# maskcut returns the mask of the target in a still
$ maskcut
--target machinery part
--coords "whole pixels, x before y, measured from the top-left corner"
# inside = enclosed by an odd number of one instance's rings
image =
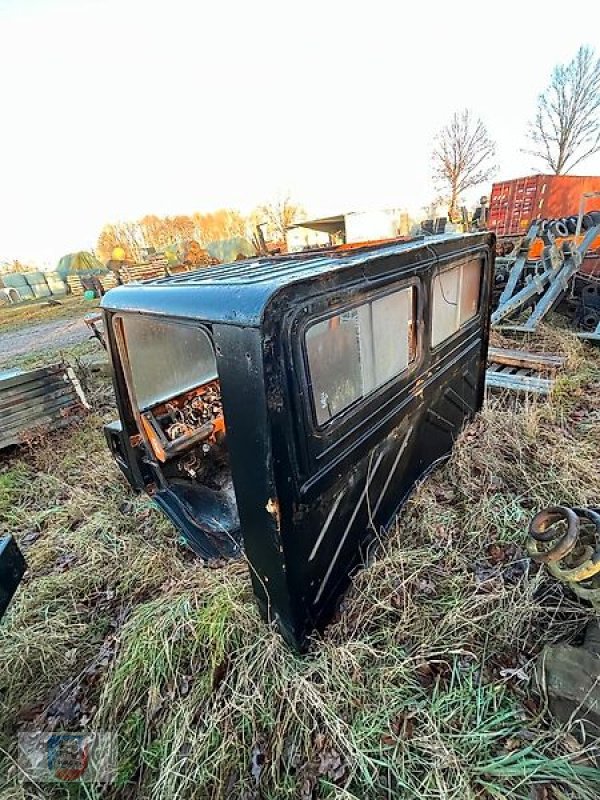
[[[589,331],[595,330],[600,322],[600,314],[596,311],[587,311],[581,319],[581,325],[584,330]]]
[[[485,356],[489,338],[489,301],[495,241],[492,233],[362,246],[353,250],[290,254],[272,259],[258,258],[110,290],[103,301],[120,425],[106,432],[120,467],[144,488],[202,558],[239,557],[244,552],[261,612],[296,647],[303,648],[313,630],[324,626],[339,607],[340,596],[382,532],[395,522],[397,510],[418,481],[450,454],[457,435],[484,401]],[[405,331],[411,378],[406,380],[404,369],[374,393],[364,360],[357,345],[368,342],[373,353],[389,339],[387,325],[374,326],[358,309],[371,307],[375,283],[404,308],[391,314]],[[202,422],[192,435],[168,440],[164,427],[200,416],[195,396],[212,380],[218,380],[224,412],[208,423],[207,439]],[[479,303],[467,302],[474,314],[461,324],[461,304],[468,297],[479,296]],[[452,326],[442,331],[440,309],[454,308]],[[349,347],[349,355],[336,376],[331,370]],[[448,288],[455,285],[459,304],[448,303]],[[200,397],[214,416],[217,400]],[[227,425],[219,448],[217,422]],[[349,385],[361,394],[348,405]],[[419,326],[413,325],[415,301],[419,310]]]
[[[92,312],[84,316],[84,323],[90,328],[93,337],[97,339],[103,348],[106,349],[106,344],[103,325],[102,312]]]
[[[598,619],[590,621],[587,626],[583,645],[578,647],[567,644],[547,645],[537,660],[533,686],[536,693],[545,698],[551,713],[565,724],[571,727],[572,732],[581,743],[596,742],[600,733],[600,685],[598,681],[600,670],[600,627]],[[600,610],[600,588],[587,590],[579,584],[569,584],[579,597],[594,604],[597,610]]]
[[[574,235],[576,231],[577,225],[577,216],[570,216],[564,220],[568,231],[570,235]]]
[[[598,212],[594,211],[583,214],[587,199],[600,197],[600,191],[589,191],[591,192],[586,192],[581,195],[576,231],[576,235],[580,234],[582,230],[588,230],[595,225],[600,224],[600,216]]]
[[[569,231],[566,223],[562,220],[555,220],[550,227],[551,232],[556,236],[561,238],[565,238],[569,235]]]
[[[591,602],[600,609],[600,509],[575,507],[557,506],[537,512],[530,525],[527,546],[528,551],[533,560],[539,563],[545,563],[553,576],[570,587],[579,596]],[[547,549],[540,549],[539,543],[552,545]],[[564,533],[561,524],[566,526]]]
[[[512,296],[505,298],[491,316],[491,325],[496,328],[502,320],[526,308],[537,295],[541,295],[535,303],[528,320],[522,325],[511,325],[511,329],[529,332],[534,331],[541,320],[552,309],[568,286],[569,282],[581,265],[583,257],[600,232],[600,216],[598,223],[588,230],[580,244],[564,243],[559,253],[563,264],[556,266],[559,260],[555,253],[551,253],[550,264],[546,253],[543,270],[540,275],[535,275],[522,289]],[[515,263],[514,270],[518,267]]]
[[[546,563],[549,572],[568,587],[580,598],[591,603],[597,614],[600,614],[600,509],[556,506],[544,510],[535,515],[530,525],[527,549],[535,561]],[[583,647],[575,647],[565,644],[546,646],[537,661],[533,685],[539,695],[546,698],[551,712],[564,723],[573,726],[573,733],[584,743],[588,740],[595,741],[600,734],[600,685],[597,678],[600,673],[600,626],[597,618],[588,624]],[[551,545],[547,550],[540,550],[539,543]]]
[[[541,564],[559,560],[571,552],[579,534],[579,523],[578,518],[574,511],[567,507],[558,506],[541,511],[535,516],[530,525],[529,534],[535,542],[542,542],[547,543],[556,539],[557,535],[553,528],[555,524],[563,521],[567,523],[567,530],[549,550],[541,551],[532,547],[530,551],[533,559]]]
[[[593,342],[600,341],[600,279],[579,274],[574,279],[568,300],[576,326],[581,330],[576,334],[579,338]]]
[[[507,302],[512,296],[521,277],[527,260],[530,247],[532,243],[538,234],[540,227],[544,222],[539,224],[535,223],[531,226],[526,235],[522,240],[515,254],[514,264],[510,270],[506,284],[498,302],[498,307]]]
[[[577,334],[578,338],[586,341],[595,342],[600,342],[600,321],[595,330],[588,332],[582,332]]]

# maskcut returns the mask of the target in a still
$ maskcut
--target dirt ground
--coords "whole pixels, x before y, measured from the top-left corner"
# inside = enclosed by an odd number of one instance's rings
[[[0,336],[0,366],[8,367],[18,357],[46,350],[58,350],[62,348],[67,348],[85,341],[92,335],[82,318],[80,319],[62,319],[30,325],[24,328],[2,332]]]

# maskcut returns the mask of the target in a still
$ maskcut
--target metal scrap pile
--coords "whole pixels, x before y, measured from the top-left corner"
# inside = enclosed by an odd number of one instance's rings
[[[594,211],[587,214],[560,220],[535,221],[511,256],[497,258],[495,279],[497,290],[501,290],[497,302],[497,306],[491,317],[492,326],[507,330],[533,332],[546,314],[563,300],[567,299],[577,322],[583,329],[578,335],[589,340],[600,341],[600,279],[585,275],[581,270],[585,255],[600,235],[600,212]],[[542,246],[538,258],[532,259],[531,254],[534,243]],[[519,315],[527,315],[524,321],[518,323],[513,320]]]
[[[582,738],[595,740],[600,734],[600,685],[597,678],[600,673],[600,508],[573,508],[558,506],[543,510],[536,515],[530,524],[527,548],[533,560],[544,564],[551,574],[585,602],[590,602],[597,616],[588,624],[583,644],[580,648],[567,644],[547,646],[537,664],[536,677],[540,693],[546,695],[551,711],[565,723],[576,723],[575,732]]]
[[[0,450],[7,447],[31,441],[40,435],[64,426],[76,416],[80,415],[89,408],[79,382],[73,370],[62,362],[57,364],[27,371],[17,369],[0,373]]]

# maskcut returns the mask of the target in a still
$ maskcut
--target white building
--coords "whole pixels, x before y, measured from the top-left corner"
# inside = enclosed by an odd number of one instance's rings
[[[288,252],[294,252],[313,247],[391,239],[408,234],[409,221],[407,212],[399,209],[387,209],[383,210],[350,212],[334,216],[302,221],[287,228],[286,237]]]

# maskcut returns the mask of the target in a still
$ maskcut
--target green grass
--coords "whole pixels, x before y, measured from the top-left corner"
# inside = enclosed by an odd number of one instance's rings
[[[97,309],[99,305],[100,300],[86,301],[82,298],[66,296],[57,298],[59,304],[48,304],[48,298],[40,299],[13,305],[0,307],[0,333],[19,329],[34,324],[62,319],[76,318]]]
[[[52,364],[63,361],[68,361],[77,367],[77,363],[79,359],[84,359],[88,357],[100,357],[104,353],[97,339],[91,338],[76,345],[72,345],[68,347],[46,349],[16,356],[10,361],[10,368],[31,369]],[[0,371],[7,369],[7,365],[0,365]]]
[[[0,471],[0,526],[15,533],[26,549],[30,571],[0,629],[0,771],[6,777],[0,798],[51,797],[172,799],[213,798],[315,798],[480,800],[543,797],[595,800],[600,794],[600,776],[593,747],[583,749],[530,698],[529,682],[501,673],[517,666],[531,677],[535,658],[547,643],[577,638],[591,613],[527,561],[522,544],[533,511],[549,503],[598,504],[598,453],[600,449],[600,354],[568,334],[545,328],[532,346],[547,344],[568,356],[567,369],[552,398],[534,403],[494,398],[460,437],[451,460],[416,492],[370,566],[358,573],[336,619],[302,658],[290,652],[276,632],[260,620],[244,563],[205,568],[177,543],[177,535],[145,497],[132,497],[106,450],[99,427],[113,414],[105,387],[89,384],[96,411],[80,426],[9,458]],[[113,730],[119,738],[119,781],[110,787],[23,787],[14,763],[16,730],[48,726]]]

